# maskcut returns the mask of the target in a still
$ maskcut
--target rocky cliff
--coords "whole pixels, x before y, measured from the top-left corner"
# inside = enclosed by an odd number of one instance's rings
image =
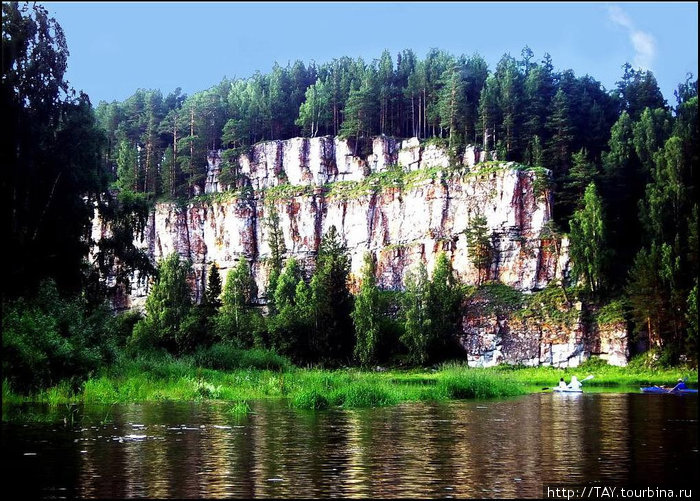
[[[522,291],[538,290],[561,278],[568,270],[567,241],[548,240],[546,228],[550,218],[551,196],[542,182],[547,172],[489,160],[492,156],[469,146],[461,159],[450,158],[445,149],[433,144],[424,145],[414,138],[401,142],[382,136],[365,145],[328,136],[259,143],[238,158],[239,182],[234,190],[218,182],[221,168],[220,152],[212,151],[203,195],[182,206],[171,203],[156,204],[142,238],[136,241],[155,262],[174,252],[193,263],[193,297],[199,301],[206,284],[206,273],[215,262],[224,276],[241,258],[250,261],[262,303],[268,272],[266,261],[270,255],[268,218],[273,210],[278,214],[286,250],[285,257],[295,256],[311,273],[317,248],[323,235],[333,224],[343,239],[351,258],[351,274],[358,274],[365,252],[375,254],[380,287],[402,289],[406,271],[423,261],[430,271],[439,252],[447,253],[459,278],[466,283],[476,283],[479,274],[469,258],[465,231],[477,215],[485,216],[495,255],[487,271],[487,278]],[[135,279],[121,307],[140,307],[148,292],[148,283]],[[474,362],[489,364],[489,360],[521,361],[521,355],[488,358],[488,349],[478,348],[484,344],[465,342]],[[108,231],[96,217],[92,238],[96,239]],[[566,351],[579,350],[566,339]],[[576,357],[561,357],[568,365]]]

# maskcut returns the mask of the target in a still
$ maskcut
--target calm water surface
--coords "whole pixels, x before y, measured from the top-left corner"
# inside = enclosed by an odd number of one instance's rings
[[[699,469],[697,396],[596,393],[568,396],[544,393],[505,400],[400,405],[390,408],[312,412],[293,410],[280,401],[252,401],[252,414],[238,418],[228,412],[229,403],[150,403],[88,408],[21,406],[3,408],[2,441],[4,493],[18,492],[28,497],[128,498],[133,497],[183,498],[204,497],[472,497],[541,497],[544,484],[590,484],[608,486],[687,486],[689,477],[695,481]],[[32,415],[43,422],[21,423],[16,416]]]

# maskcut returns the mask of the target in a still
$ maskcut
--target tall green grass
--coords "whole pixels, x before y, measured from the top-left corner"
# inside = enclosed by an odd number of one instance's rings
[[[358,369],[328,370],[296,368],[283,358],[262,350],[251,350],[246,353],[229,346],[212,348],[189,357],[176,358],[162,353],[145,354],[138,358],[120,358],[115,365],[95,375],[77,389],[67,381],[30,395],[17,394],[7,381],[3,381],[3,403],[40,402],[55,406],[71,403],[107,404],[167,400],[181,401],[218,400],[230,402],[242,412],[248,400],[268,398],[286,399],[290,406],[301,409],[354,408],[387,406],[403,402],[496,398],[517,395],[554,385],[562,377],[568,380],[573,374],[581,378],[593,373],[595,379],[585,382],[586,386],[605,385],[633,386],[671,383],[684,376],[692,387],[697,384],[698,370],[685,368],[651,369],[640,363],[633,363],[626,367],[615,367],[594,359],[576,368],[526,367],[501,366],[490,369],[471,368],[457,364],[445,364],[437,370],[391,370],[384,372],[363,371]]]

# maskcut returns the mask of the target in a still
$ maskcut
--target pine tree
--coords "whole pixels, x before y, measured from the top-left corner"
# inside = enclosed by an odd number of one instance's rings
[[[443,74],[441,80],[443,87],[439,94],[438,103],[438,110],[441,128],[449,130],[449,146],[452,151],[462,144],[464,136],[466,117],[466,104],[465,83],[462,76],[462,69],[455,61]]]
[[[502,137],[506,154],[498,159],[505,160],[520,155],[520,140],[519,135],[521,127],[522,89],[522,76],[518,70],[516,61],[511,56],[504,56],[499,63],[495,74],[498,84],[498,105],[501,111],[502,121]]]
[[[572,144],[574,139],[572,122],[569,113],[569,105],[567,96],[560,87],[557,91],[552,102],[552,111],[546,123],[546,128],[550,135],[550,138],[545,147],[547,163],[546,167],[551,168],[554,174],[555,183],[563,177],[568,171]]]
[[[346,248],[341,242],[335,226],[331,226],[320,244],[316,266],[310,285],[313,311],[312,349],[317,360],[336,361],[344,360],[351,356],[355,342],[351,316],[353,302],[347,284],[350,267],[349,259]]]
[[[355,148],[354,155],[358,154],[357,148],[360,138],[370,136],[372,133],[377,107],[377,97],[375,89],[373,85],[371,72],[368,72],[359,88],[353,88],[350,92],[344,111],[344,119],[339,134],[342,137],[355,137]]]
[[[479,214],[474,217],[465,232],[467,241],[468,250],[468,254],[473,264],[477,269],[477,285],[481,285],[484,281],[488,280],[489,274],[489,268],[493,259],[494,250],[488,230],[487,220],[484,216]]]
[[[208,277],[207,286],[203,298],[202,303],[208,307],[210,313],[215,314],[221,305],[222,282],[218,267],[214,262],[210,268],[210,272]]]
[[[580,207],[584,201],[584,194],[588,185],[592,182],[596,180],[598,174],[596,166],[589,160],[587,151],[583,148],[572,155],[571,162],[572,166],[568,173],[562,181],[562,187],[556,201],[557,210],[561,217],[570,218],[574,211]]]
[[[138,192],[138,161],[135,147],[129,144],[126,140],[122,140],[119,144],[117,156],[117,174],[116,187],[121,191],[127,191]]]
[[[309,333],[311,329],[311,302],[309,286],[305,283],[298,261],[294,258],[289,258],[276,283],[276,288],[273,295],[274,299],[275,309],[268,317],[268,329],[272,347],[279,352],[287,355],[299,362],[304,362],[310,360]]]
[[[479,115],[479,119],[477,127],[477,132],[483,134],[483,139],[482,143],[484,150],[489,151],[495,147],[497,141],[496,130],[497,124],[499,119],[497,101],[497,82],[494,76],[490,75],[486,80],[480,94],[478,111]]]

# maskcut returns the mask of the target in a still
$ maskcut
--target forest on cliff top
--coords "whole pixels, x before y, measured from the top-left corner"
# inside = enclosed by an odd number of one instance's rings
[[[506,53],[492,70],[478,54],[456,56],[434,48],[422,60],[409,48],[393,56],[386,50],[371,62],[345,57],[321,64],[297,61],[284,67],[275,63],[270,73],[223,81],[195,95],[139,89],[125,101],[92,105],[88,96],[71,88],[65,78],[68,50],[62,28],[40,5],[3,3],[3,72],[0,98],[7,127],[0,144],[2,217],[9,266],[2,283],[4,352],[6,347],[7,310],[23,318],[18,302],[31,301],[46,278],[54,281],[61,296],[76,299],[87,317],[108,299],[104,281],[106,269],[116,258],[130,267],[153,271],[153,266],[133,246],[133,234],[143,228],[146,213],[155,201],[190,197],[206,175],[206,155],[210,149],[224,149],[224,175],[236,181],[235,158],[256,142],[301,136],[338,135],[359,140],[382,134],[439,142],[456,156],[470,143],[497,152],[497,158],[550,169],[556,231],[570,236],[576,284],[597,298],[622,300],[626,318],[636,333],[679,354],[697,354],[698,209],[697,204],[698,81],[691,76],[677,87],[674,104],[665,102],[653,74],[624,63],[616,88],[607,90],[593,77],[557,69],[547,53],[539,61],[527,46],[517,58]],[[89,229],[95,203],[114,227],[114,236],[101,242],[96,262],[88,262]],[[69,327],[57,325],[58,339],[66,339]]]

